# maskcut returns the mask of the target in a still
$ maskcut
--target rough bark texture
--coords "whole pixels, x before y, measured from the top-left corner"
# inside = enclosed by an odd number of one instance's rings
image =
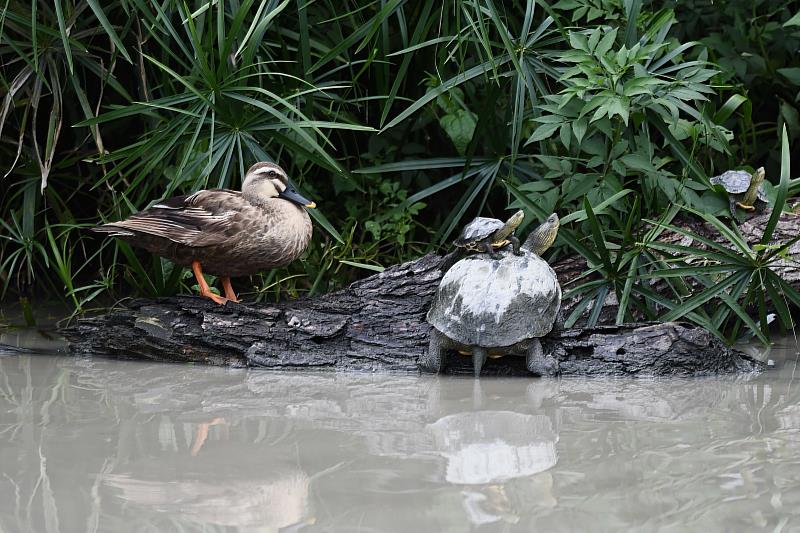
[[[219,306],[197,296],[135,301],[128,307],[97,318],[83,319],[62,333],[71,341],[71,351],[77,354],[109,354],[124,357],[283,369],[320,368],[366,371],[386,370],[416,372],[418,359],[427,349],[429,328],[424,318],[441,276],[441,267],[446,258],[431,254],[352,284],[345,290],[315,298],[298,300],[273,306],[230,304]],[[706,330],[686,324],[668,323],[644,325],[603,326],[590,329],[572,329],[553,332],[544,339],[544,350],[558,358],[563,375],[685,375],[758,371],[762,365],[723,345]],[[488,361],[483,373],[490,375],[527,375],[523,358],[510,356]],[[471,374],[471,358],[452,353],[446,364],[446,374]]]
[[[101,354],[148,359],[287,369],[304,368],[332,368],[366,371],[384,370],[417,371],[417,362],[427,348],[429,328],[424,318],[448,258],[432,254],[354,283],[344,290],[316,298],[299,300],[272,306],[218,305],[202,298],[182,297],[133,302],[129,307],[97,318],[83,319],[63,333],[71,340],[71,351],[81,354]],[[703,328],[680,323],[604,325],[589,329],[578,328],[553,332],[543,340],[544,350],[558,358],[563,375],[690,375],[761,370],[764,366],[725,346]],[[484,374],[527,375],[522,357],[505,357],[488,361]],[[583,272],[586,266],[581,258],[567,257],[553,264],[563,286]],[[800,215],[785,214],[777,226],[773,242],[785,242],[800,233]],[[789,250],[795,261],[784,261],[779,274],[800,289],[800,242]],[[751,218],[740,229],[751,244],[759,241],[769,214]],[[471,374],[471,358],[454,354],[446,361],[446,374]],[[702,235],[724,242],[714,229],[694,220],[679,223]],[[601,315],[601,321],[616,315],[616,302],[611,294]],[[693,244],[679,234],[664,232],[662,241]]]

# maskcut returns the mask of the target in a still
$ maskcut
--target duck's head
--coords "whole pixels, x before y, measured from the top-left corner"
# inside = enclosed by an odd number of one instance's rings
[[[280,198],[297,204],[307,208],[312,208],[316,207],[315,203],[305,198],[289,185],[287,176],[284,170],[276,164],[268,162],[260,162],[251,166],[248,170],[242,185],[242,192],[245,197],[257,201],[263,201],[273,198]]]

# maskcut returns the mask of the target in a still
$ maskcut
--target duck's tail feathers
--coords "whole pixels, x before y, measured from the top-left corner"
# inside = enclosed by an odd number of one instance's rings
[[[103,234],[113,237],[130,237],[136,235],[129,230],[122,228],[118,226],[114,223],[108,223],[110,224],[105,224],[91,228],[89,228],[91,232]]]

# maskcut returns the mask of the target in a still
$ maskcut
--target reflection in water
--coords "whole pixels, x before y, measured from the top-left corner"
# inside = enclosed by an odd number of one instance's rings
[[[281,373],[104,360],[0,355],[0,531],[87,531],[415,531],[646,530],[693,530],[800,529],[800,392],[790,364],[765,376],[692,380],[554,379],[504,379],[482,380],[412,376],[321,373]],[[781,363],[775,348],[770,356]]]
[[[552,477],[548,475],[534,478],[534,475],[553,467],[557,462],[556,442],[557,438],[549,418],[543,415],[529,415],[506,411],[487,411],[483,410],[444,416],[426,428],[432,433],[434,447],[447,461],[445,479],[448,483],[485,486],[466,488],[462,491],[466,516],[473,525],[482,525],[502,521],[517,524],[521,517],[507,496],[505,482],[515,478],[527,477],[545,482],[548,489],[552,487]],[[538,500],[554,505],[556,500],[548,490],[546,496]]]
[[[447,460],[445,479],[450,483],[463,484],[481,484],[502,482],[510,479],[539,473],[555,465],[557,461],[555,445],[557,438],[547,417],[542,415],[527,415],[504,411],[478,411],[445,416],[428,427],[434,437],[434,446]]]
[[[201,524],[237,527],[239,531],[270,532],[297,525],[314,523],[307,515],[309,484],[309,477],[300,470],[283,472],[270,478],[263,478],[255,480],[218,480],[215,470],[222,467],[218,463],[190,479],[173,480],[151,479],[135,479],[128,475],[111,474],[104,476],[104,481],[108,486],[120,490],[118,496],[127,502],[140,505],[152,512],[160,512]]]

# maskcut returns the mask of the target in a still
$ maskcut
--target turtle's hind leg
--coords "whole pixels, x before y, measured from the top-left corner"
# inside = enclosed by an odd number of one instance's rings
[[[488,357],[488,351],[485,347],[474,346],[472,349],[473,353],[473,357],[474,377],[479,378],[482,368]]]
[[[436,328],[431,328],[429,335],[429,346],[427,352],[420,357],[419,366],[422,371],[434,373],[438,373],[442,372],[445,353],[450,344],[448,339],[440,332]]]
[[[543,376],[552,376],[557,374],[559,369],[558,361],[553,357],[544,355],[540,340],[537,338],[533,338],[526,354],[526,367],[532,374]]]
[[[736,199],[729,195],[729,207],[732,219],[736,222],[738,220],[737,215],[737,203]]]

